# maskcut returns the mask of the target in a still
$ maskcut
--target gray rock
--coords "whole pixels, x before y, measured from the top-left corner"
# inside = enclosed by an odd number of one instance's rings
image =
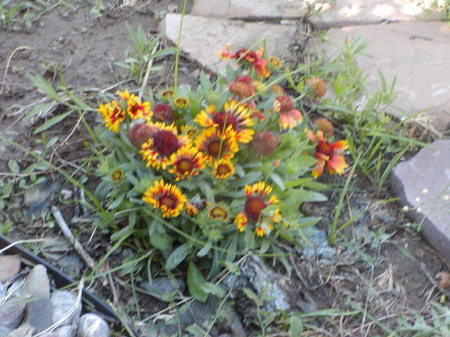
[[[297,19],[305,17],[306,12],[306,5],[301,1],[294,1],[290,2],[285,0],[255,0],[251,1],[233,0],[194,0],[191,14],[193,15],[209,17],[230,18],[258,19],[265,18],[277,19],[284,18]]]
[[[187,328],[193,325],[197,325],[207,329],[215,318],[215,322],[214,326],[217,326],[219,330],[223,330],[231,333],[233,337],[245,337],[248,335],[245,330],[238,316],[231,306],[229,306],[226,302],[221,305],[221,299],[210,295],[205,303],[202,303],[198,301],[192,301],[187,309],[182,312],[175,322],[168,321],[167,323],[148,323],[145,336],[170,337],[177,336],[180,328],[184,331]],[[216,316],[220,305],[220,314]]]
[[[33,300],[32,298],[26,305],[26,323],[35,328],[36,332],[39,333],[45,330],[50,327],[53,323],[52,316],[52,303],[49,298],[36,298]]]
[[[410,21],[416,22],[418,19],[425,20],[434,20],[444,18],[440,14],[435,11],[425,11],[423,6],[419,1],[401,0],[340,0],[332,4],[329,2],[324,5],[320,14],[312,16],[310,20],[314,27],[324,29],[324,28],[349,26],[359,24],[375,24],[385,22]]]
[[[22,287],[22,292],[23,296],[39,298],[48,298],[50,295],[50,284],[46,268],[42,265],[37,265],[33,267],[33,268],[26,279]]]
[[[13,296],[7,300],[4,304],[0,306],[0,321],[2,326],[13,329],[17,328],[23,320],[25,312],[25,307],[26,305],[23,300],[19,297]]]
[[[31,337],[35,329],[27,324],[24,324],[15,330],[11,331],[6,337]]]
[[[21,263],[20,259],[18,256],[10,255],[0,255],[0,282],[5,282],[12,278],[14,276],[20,271]]]
[[[335,57],[339,52],[346,38],[351,39],[361,37],[363,42],[370,42],[364,51],[372,57],[358,57],[358,64],[369,73],[367,81],[368,93],[372,94],[381,87],[377,70],[382,70],[389,84],[396,77],[396,90],[399,94],[391,106],[387,108],[387,113],[399,119],[410,117],[416,122],[425,127],[442,134],[450,133],[450,88],[448,75],[450,71],[450,26],[443,22],[411,22],[397,23],[386,25],[369,25],[345,27],[341,29],[332,29],[328,32],[329,42],[324,43],[312,39],[308,45],[308,49],[312,52],[315,48],[331,57]]]
[[[274,270],[267,266],[261,258],[253,255],[247,258],[241,268],[242,274],[247,277],[254,289],[259,293],[264,293],[264,295],[272,299],[266,305],[266,311],[282,311],[290,309],[289,298],[285,290],[283,289],[286,285],[286,279],[275,272]]]
[[[52,203],[55,193],[59,189],[59,185],[51,181],[47,180],[34,186],[25,193],[24,203],[27,207],[25,214],[26,218],[33,219],[40,216],[43,211],[47,210]]]
[[[0,326],[0,337],[4,337],[10,333],[11,331],[11,329],[3,326]]]
[[[0,299],[6,295],[6,288],[0,281]]]
[[[329,245],[326,233],[322,230],[314,229],[316,228],[311,228],[312,232],[306,235],[308,240],[310,241],[311,245],[305,244],[305,248],[298,250],[301,256],[306,259],[316,258],[323,259],[332,259],[335,254],[336,254],[336,250]]]
[[[177,292],[182,293],[186,290],[186,285],[183,279],[179,278],[174,279],[173,281],[166,277],[158,277],[153,279],[151,284],[147,283],[142,283],[141,287],[148,292],[148,294],[161,300],[167,301],[173,299]]]
[[[62,326],[56,329],[55,330],[54,332],[58,334],[59,337],[74,337],[76,333],[77,329],[77,325],[65,325],[67,326]]]
[[[394,170],[391,182],[391,186],[394,194],[400,197],[402,205],[409,207],[411,210],[408,214],[417,224],[421,224],[423,229],[422,232],[425,237],[430,243],[436,249],[450,262],[450,140],[438,140],[431,144],[429,148],[423,148],[413,157],[407,161],[397,165]]]
[[[77,337],[110,337],[109,327],[105,320],[104,320],[99,316],[95,314],[89,313],[81,316],[79,324],[77,333]]]
[[[59,322],[62,319],[75,307],[75,310],[60,324],[61,326],[73,324],[74,322],[78,322],[79,317],[81,313],[82,308],[82,304],[77,302],[77,296],[71,292],[67,291],[56,291],[51,294],[50,298],[52,305],[52,315],[53,323]]]
[[[186,15],[183,22],[183,27],[180,47],[183,53],[192,60],[209,70],[218,73],[222,73],[226,68],[226,63],[218,55],[218,51],[224,50],[227,43],[231,45],[232,51],[236,51],[242,48],[249,48],[253,46],[255,42],[265,40],[267,48],[266,55],[274,55],[278,57],[282,57],[288,53],[289,47],[295,34],[296,27],[294,26],[260,23],[250,23],[237,20],[227,20],[201,17],[201,16]],[[177,42],[180,23],[181,19],[181,15],[177,14],[168,14],[159,27],[173,44]]]

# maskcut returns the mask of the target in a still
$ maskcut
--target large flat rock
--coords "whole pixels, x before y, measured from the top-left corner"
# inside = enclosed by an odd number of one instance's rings
[[[413,209],[409,214],[417,224],[422,224],[423,228],[422,233],[428,241],[450,261],[450,140],[439,140],[430,145],[430,148],[422,148],[414,157],[407,161],[399,164],[394,169],[391,186],[395,194],[401,198],[401,203]]]
[[[381,70],[389,83],[396,76],[396,89],[399,93],[398,97],[388,112],[398,118],[416,115],[415,119],[423,125],[428,125],[443,133],[450,129],[450,26],[444,22],[407,22],[394,24],[353,26],[329,30],[329,43],[316,42],[310,43],[309,48],[321,50],[331,57],[336,56],[342,46],[346,38],[351,39],[362,37],[362,42],[370,42],[364,51],[372,57],[359,57],[358,62],[370,75],[368,79],[369,92],[373,92],[380,88],[377,70]]]
[[[227,61],[219,59],[218,51],[224,50],[227,43],[231,45],[232,51],[236,51],[242,48],[248,48],[253,46],[256,42],[265,40],[267,48],[266,54],[279,57],[283,57],[288,50],[295,33],[295,26],[260,23],[249,23],[237,20],[228,20],[212,18],[207,18],[198,16],[186,15],[184,18],[180,47],[183,53],[192,60],[197,62],[204,67],[209,70],[217,73],[221,73],[225,70]],[[181,15],[177,14],[168,14],[161,24],[160,29],[173,44],[177,43],[179,28],[180,27]]]
[[[320,14],[312,16],[310,20],[315,28],[333,28],[354,25],[363,25],[389,22],[427,20],[437,20],[442,19],[442,15],[434,11],[426,10],[426,5],[417,0],[337,0],[334,5],[329,3],[323,6]]]
[[[194,15],[201,16],[225,18],[260,19],[289,19],[302,18],[305,16],[307,9],[305,3],[301,1],[275,0],[198,0],[194,0],[191,14]]]

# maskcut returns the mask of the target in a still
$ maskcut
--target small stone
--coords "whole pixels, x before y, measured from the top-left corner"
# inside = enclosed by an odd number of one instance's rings
[[[14,276],[20,271],[21,263],[20,258],[16,256],[10,255],[0,255],[0,282],[5,282],[9,280]]]
[[[162,300],[166,300],[173,296],[176,291],[183,293],[186,287],[184,280],[180,278],[177,278],[173,281],[166,277],[158,277],[153,279],[151,284],[147,283],[142,283],[141,287],[145,290],[152,296]]]
[[[0,337],[4,337],[10,333],[11,331],[11,329],[3,326],[0,326]]]
[[[450,140],[437,140],[426,148],[422,148],[417,154],[410,159],[397,165],[394,169],[391,181],[391,187],[395,195],[400,197],[401,206],[408,206],[409,211],[408,214],[416,224],[422,224],[422,233],[432,246],[450,261],[450,230],[449,219],[450,201],[444,197],[450,193]],[[427,195],[422,193],[425,187],[428,191]]]
[[[32,336],[35,329],[29,325],[25,323],[15,330],[11,331],[6,337],[30,337]]]
[[[14,296],[7,300],[0,308],[0,321],[3,326],[9,328],[14,329],[18,327],[22,321],[25,313],[25,305],[24,300],[18,297]]]
[[[55,192],[57,191],[59,187],[56,183],[47,180],[37,185],[34,186],[25,192],[24,203],[27,207],[25,214],[26,218],[33,219],[40,216],[42,212],[46,211],[49,207],[52,204]]]
[[[95,314],[89,313],[81,316],[79,324],[77,333],[77,337],[110,337],[109,327],[105,320],[104,320],[99,316]]]
[[[58,334],[59,337],[74,337],[76,333],[77,329],[77,325],[65,325],[67,326],[62,326],[56,329],[55,330],[54,332]],[[78,322],[77,323],[78,325]]]
[[[435,278],[439,280],[439,286],[444,289],[450,289],[450,273],[446,272],[439,272],[441,273],[437,273]]]
[[[63,321],[59,324],[63,326],[72,324],[77,321],[81,313],[82,307],[81,303],[77,303],[77,296],[69,291],[56,291],[51,294],[50,298],[52,305],[52,313],[53,323],[59,322],[62,318],[66,316],[69,311],[73,310],[75,305],[77,305],[73,313]]]
[[[35,328],[36,332],[40,333],[41,332],[49,328],[53,324],[52,315],[52,304],[49,298],[40,298],[35,300],[31,299],[26,305],[26,323]]]
[[[49,280],[45,266],[41,265],[36,265],[30,272],[24,283],[22,287],[22,295],[30,297],[35,297],[48,298],[50,295],[50,284]]]
[[[0,281],[0,298],[4,297],[6,294],[6,288]]]
[[[310,241],[311,245],[306,244],[304,249],[300,250],[300,254],[303,258],[308,259],[315,258],[331,260],[336,253],[336,250],[330,246],[329,247],[327,236],[325,231],[316,229],[312,226],[309,230],[313,232],[306,234],[308,240]]]

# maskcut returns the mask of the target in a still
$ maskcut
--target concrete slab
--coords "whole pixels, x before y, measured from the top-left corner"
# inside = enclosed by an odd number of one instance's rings
[[[428,125],[443,134],[450,131],[450,26],[444,22],[406,22],[384,25],[373,25],[353,26],[330,30],[328,34],[330,42],[322,43],[315,41],[308,45],[309,50],[315,49],[325,53],[330,57],[336,56],[343,45],[346,38],[351,39],[361,37],[363,42],[370,42],[365,51],[371,58],[361,56],[358,60],[359,64],[369,73],[368,82],[369,91],[373,92],[380,87],[377,69],[381,70],[389,83],[396,76],[396,90],[400,92],[398,97],[388,112],[399,118],[415,115],[421,112],[416,119],[423,125]]]
[[[222,73],[226,68],[227,62],[233,62],[233,60],[221,60],[217,52],[225,49],[225,45],[229,42],[232,51],[236,51],[242,48],[249,48],[256,42],[265,40],[267,48],[266,54],[282,57],[288,52],[289,46],[294,36],[296,30],[295,26],[260,23],[251,23],[235,20],[226,20],[214,18],[207,18],[198,16],[186,15],[184,19],[180,46],[183,53],[192,60],[197,62],[210,71],[217,73]],[[168,14],[161,24],[160,29],[173,44],[177,44],[178,34],[181,19],[181,15],[177,14]]]
[[[430,145],[430,148],[423,148],[411,159],[396,166],[394,170],[391,182],[391,186],[394,193],[401,198],[401,203],[406,206],[413,209],[408,213],[417,224],[421,224],[423,228],[422,232],[425,237],[430,243],[436,249],[450,262],[450,140],[439,140]]]
[[[227,18],[231,19],[235,18],[250,19],[294,19],[303,18],[307,11],[307,7],[303,1],[273,0],[248,0],[244,1],[240,0],[194,0],[191,15],[203,16],[210,17]]]
[[[402,0],[337,0],[334,5],[328,3],[324,4],[319,14],[311,17],[310,20],[314,27],[322,29],[364,24],[364,25],[382,23],[404,21],[431,20],[443,20],[442,15],[432,10],[426,10],[427,5],[420,1]]]

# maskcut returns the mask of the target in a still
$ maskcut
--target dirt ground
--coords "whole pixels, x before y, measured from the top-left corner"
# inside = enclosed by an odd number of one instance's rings
[[[413,229],[407,226],[408,221],[396,203],[386,204],[364,193],[364,182],[359,182],[358,190],[349,197],[342,223],[362,207],[371,206],[366,216],[346,228],[345,236],[349,240],[340,240],[336,247],[338,253],[331,261],[317,258],[303,259],[293,252],[292,259],[295,271],[290,282],[293,296],[298,296],[299,310],[308,310],[306,304],[315,309],[338,308],[344,310],[363,310],[373,315],[365,321],[359,316],[311,321],[308,326],[320,336],[367,336],[384,335],[377,321],[393,328],[398,324],[396,314],[413,310],[426,314],[429,310],[429,302],[442,300],[434,275],[441,271],[449,271],[449,266]],[[0,138],[8,137],[30,148],[38,147],[41,136],[33,135],[33,129],[44,121],[39,119],[32,123],[24,117],[43,96],[31,84],[26,74],[42,74],[56,86],[62,79],[55,74],[63,74],[64,81],[74,92],[88,93],[91,88],[104,89],[126,79],[126,73],[114,63],[123,60],[125,51],[133,46],[125,25],[126,21],[134,28],[141,25],[148,34],[156,34],[159,21],[167,11],[180,11],[179,2],[161,0],[139,3],[132,8],[118,4],[108,3],[102,17],[96,17],[91,14],[92,2],[76,1],[74,11],[61,6],[44,15],[29,29],[14,32],[7,27],[0,28]],[[70,249],[58,237],[58,231],[38,223],[25,222],[13,216],[14,227],[6,234],[14,239],[50,237],[59,242],[59,250]],[[55,156],[54,165],[68,168],[67,161],[75,163],[89,154],[82,144],[88,138],[80,125],[69,142]],[[2,142],[0,146],[0,179],[12,179],[8,174],[7,160],[15,159],[22,168],[32,161],[15,148]],[[80,239],[94,258],[100,258],[109,248],[102,235],[89,239],[90,233],[79,226]],[[62,254],[76,262],[68,262],[57,254],[41,249],[51,261],[75,276],[86,269],[73,252]],[[302,206],[306,214],[325,216],[322,226],[326,230],[333,220],[325,215],[333,213],[337,198],[330,193],[331,202]],[[151,78],[148,87],[170,83],[173,59],[169,57],[160,61],[166,70],[162,76]],[[195,85],[195,65],[181,58],[180,82]],[[69,118],[49,131],[47,137],[66,134],[72,130],[74,120]],[[22,209],[23,195],[19,193],[10,199],[7,212],[16,213]],[[152,309],[146,309],[146,314],[161,308],[161,302]],[[247,314],[238,304],[235,309],[243,316]],[[70,208],[65,207],[65,216],[72,216]],[[93,114],[86,118],[92,121],[97,117]],[[51,180],[62,181],[56,177],[47,177]]]

